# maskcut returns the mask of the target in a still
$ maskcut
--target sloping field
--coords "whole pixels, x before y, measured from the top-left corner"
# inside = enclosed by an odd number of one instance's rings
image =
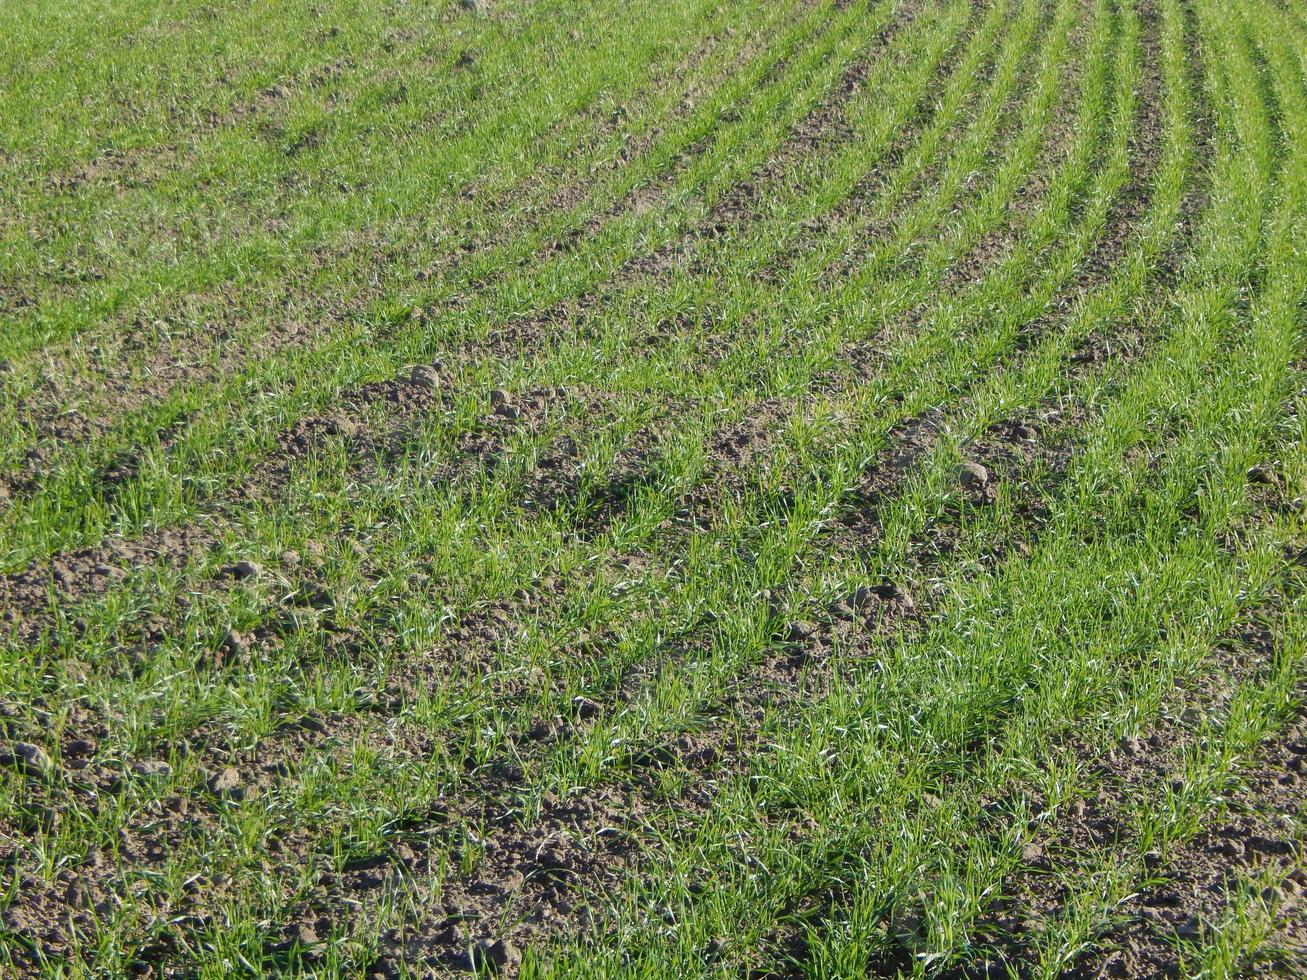
[[[28,1],[0,7],[0,977],[422,977],[475,972],[526,977],[1218,977],[1307,974],[1307,7],[1299,0],[467,0]]]

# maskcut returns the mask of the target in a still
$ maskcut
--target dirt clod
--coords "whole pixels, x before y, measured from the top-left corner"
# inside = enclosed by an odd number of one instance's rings
[[[831,604],[828,610],[832,618],[836,620],[846,621],[854,618],[854,611],[848,601],[844,600],[838,600]]]
[[[0,766],[13,768],[31,777],[45,778],[53,774],[55,766],[49,755],[39,746],[26,742],[19,741],[11,743],[6,749],[0,751]]]
[[[519,967],[522,958],[521,954],[513,944],[505,940],[500,940],[493,942],[484,942],[476,944],[468,949],[465,959],[466,968],[476,971],[487,971],[497,973]]]
[[[243,799],[245,795],[245,789],[242,778],[238,770],[233,767],[228,767],[210,778],[208,782],[208,787],[211,793],[222,798],[236,800]]]
[[[233,629],[227,629],[220,644],[220,650],[223,655],[224,662],[228,660],[236,661],[245,658],[249,651],[249,644],[244,635]]]

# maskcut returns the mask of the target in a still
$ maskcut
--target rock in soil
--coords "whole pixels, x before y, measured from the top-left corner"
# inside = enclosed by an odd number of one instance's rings
[[[963,487],[969,489],[982,489],[988,485],[990,477],[988,470],[981,464],[971,461],[966,461],[959,465],[957,472],[958,480]]]
[[[164,781],[172,775],[172,768],[166,761],[158,760],[145,760],[134,765],[132,770],[137,776],[147,779]]]
[[[1028,867],[1036,869],[1047,869],[1050,865],[1043,846],[1035,842],[1028,842],[1022,848],[1021,852],[1022,862]]]
[[[252,561],[242,560],[222,568],[219,573],[219,577],[233,579],[239,581],[255,578],[260,572],[259,566]]]
[[[1250,468],[1247,473],[1247,478],[1250,483],[1271,486],[1277,486],[1279,482],[1279,477],[1274,467],[1269,464],[1261,463]]]
[[[18,741],[12,743],[0,753],[0,766],[15,768],[29,776],[45,778],[53,774],[55,767],[49,755],[40,747],[30,743]]]
[[[440,387],[441,381],[440,376],[436,369],[427,365],[416,365],[409,369],[407,375],[407,380],[416,386],[428,389],[435,389]]]
[[[814,624],[804,621],[798,621],[790,625],[787,634],[787,641],[791,643],[804,643],[811,639],[817,633],[817,628]]]
[[[487,971],[495,973],[515,968],[521,964],[521,954],[513,944],[505,940],[500,940],[493,943],[485,942],[479,943],[469,948],[466,955],[465,964],[469,969],[479,972]]]

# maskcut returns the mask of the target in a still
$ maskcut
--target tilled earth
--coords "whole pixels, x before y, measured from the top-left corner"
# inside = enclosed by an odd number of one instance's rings
[[[185,3],[150,20],[129,4],[106,3],[96,32],[43,2],[14,21],[2,76],[47,81],[0,97],[4,263],[0,278],[0,974],[37,977],[424,976],[1221,977],[1307,974],[1307,421],[1307,266],[1307,17],[1291,3],[1200,0],[769,0],[735,5],[471,0],[434,6],[290,4],[275,12]]]

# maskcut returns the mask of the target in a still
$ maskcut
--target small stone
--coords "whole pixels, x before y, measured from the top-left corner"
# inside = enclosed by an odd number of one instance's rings
[[[145,760],[135,764],[132,769],[133,773],[144,779],[164,781],[172,775],[172,767],[164,760]]]
[[[428,389],[435,389],[440,387],[441,381],[439,373],[434,367],[427,365],[416,365],[408,370],[407,379],[412,385]]]
[[[239,581],[256,577],[260,572],[259,566],[251,561],[243,560],[221,568],[218,575],[223,578],[229,578]]]
[[[1028,842],[1022,847],[1021,854],[1022,862],[1027,865],[1033,867],[1043,867],[1046,863],[1044,848],[1040,844],[1033,842]]]
[[[812,639],[817,633],[817,629],[815,625],[806,621],[798,621],[790,624],[787,634],[787,641],[791,643],[805,643]]]
[[[505,940],[499,940],[493,943],[483,942],[473,945],[467,952],[467,963],[471,970],[497,972],[513,969],[521,964],[521,954],[513,944]]]
[[[217,796],[225,798],[238,800],[243,798],[245,794],[242,779],[238,770],[233,767],[229,767],[209,779],[208,784],[209,791]]]
[[[1250,483],[1271,486],[1279,485],[1279,477],[1274,467],[1266,463],[1260,463],[1250,468],[1247,472],[1247,478]]]
[[[964,488],[973,489],[982,489],[988,485],[990,477],[988,470],[981,464],[967,460],[958,466],[957,473],[958,480]]]
[[[0,765],[17,769],[26,775],[36,777],[46,777],[52,774],[55,767],[49,755],[40,747],[30,743],[19,741],[13,743],[6,749],[0,752]]]
[[[1120,746],[1123,753],[1128,756],[1135,757],[1144,755],[1147,751],[1147,745],[1143,740],[1135,736],[1127,736],[1121,740]]]

